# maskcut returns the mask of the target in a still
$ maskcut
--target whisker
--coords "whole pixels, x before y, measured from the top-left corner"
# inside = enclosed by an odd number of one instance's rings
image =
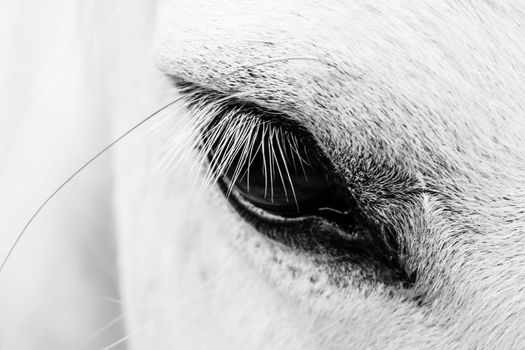
[[[126,315],[126,313],[121,313],[121,314],[114,318],[108,322],[103,326],[100,328],[90,336],[83,341],[80,345],[80,347],[83,347],[90,343],[90,342],[115,325],[122,320],[123,320]]]
[[[23,236],[29,227],[40,213],[54,197],[78,175],[82,172],[96,160],[117,144],[122,140],[158,115],[158,114],[172,106],[176,103],[183,100],[186,96],[182,95],[163,106],[133,126],[90,158],[68,177],[42,202],[32,214],[16,237],[14,241],[9,248],[0,265],[0,273],[4,269],[7,262]],[[274,63],[296,61],[310,61],[317,62],[332,67],[330,63],[321,59],[313,57],[284,57],[259,62],[243,64],[229,72],[211,81],[212,85],[238,73],[248,69],[270,64]],[[203,126],[209,124],[209,119],[203,117],[197,121],[196,126]],[[272,174],[269,175],[272,182],[271,188],[273,197],[273,183]]]
[[[28,228],[46,205],[68,184],[80,173],[107,151],[145,123],[183,98],[184,97],[180,97],[175,100],[168,103],[135,125],[124,133],[93,156],[72,174],[49,195],[42,203],[32,215],[14,241],[3,260],[0,266],[0,272],[4,269],[5,265],[24,234]]]
[[[239,282],[234,279],[231,279],[231,276],[226,274],[226,267],[223,267],[217,274],[198,287],[194,292],[201,292],[182,299],[178,299],[177,302],[169,304],[167,307],[156,316],[143,324],[132,332],[131,332],[115,341],[102,349],[103,350],[109,350],[135,336],[161,319],[169,313],[174,311],[175,308],[192,301],[196,301],[202,298],[212,294],[216,291],[212,290],[204,290],[226,276],[228,277],[230,283],[221,283],[221,288],[229,287]]]

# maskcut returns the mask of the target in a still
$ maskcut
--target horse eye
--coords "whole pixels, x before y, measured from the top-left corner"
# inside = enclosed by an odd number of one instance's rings
[[[255,116],[244,115],[234,122],[219,123],[213,127],[214,141],[209,143],[209,161],[224,185],[228,196],[233,192],[238,196],[255,207],[273,215],[289,218],[339,213],[343,214],[348,211],[349,206],[341,196],[337,186],[316,154],[304,139],[289,128],[282,127],[277,122],[263,121]]]
[[[268,238],[294,249],[309,253],[330,260],[332,256],[340,267],[360,270],[365,279],[372,278],[387,284],[412,285],[415,280],[415,273],[407,274],[400,260],[395,233],[369,218],[356,201],[346,180],[336,169],[329,157],[324,153],[312,134],[300,124],[294,121],[286,114],[191,84],[180,79],[173,79],[174,83],[187,97],[188,106],[195,111],[195,128],[199,133],[196,146],[199,152],[207,161],[207,173],[204,177],[204,185],[216,180],[219,188],[226,196],[232,208],[250,225]]]
[[[309,253],[332,267],[342,268],[345,275],[349,269],[356,269],[366,279],[370,278],[388,284],[412,285],[415,280],[415,273],[408,274],[401,261],[396,233],[370,217],[357,202],[347,178],[343,177],[334,164],[318,144],[314,135],[288,115],[251,102],[198,86],[175,77],[171,77],[175,85],[186,98],[187,105],[192,112],[193,130],[198,132],[195,145],[199,155],[204,157],[206,173],[203,179],[203,186],[216,182],[234,210],[253,228],[270,239],[296,250]]]

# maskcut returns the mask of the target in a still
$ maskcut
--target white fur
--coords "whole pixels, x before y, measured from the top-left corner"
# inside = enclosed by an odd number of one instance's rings
[[[525,262],[522,211],[525,204],[523,196],[524,97],[525,47],[521,27],[525,21],[523,4],[516,2],[466,4],[452,1],[443,2],[339,1],[318,2],[266,1],[223,1],[219,2],[167,1],[160,11],[156,43],[159,66],[165,72],[226,93],[243,93],[246,99],[286,113],[308,127],[333,159],[352,164],[352,158],[370,157],[370,164],[359,163],[360,168],[396,164],[425,191],[414,203],[384,201],[374,187],[388,185],[388,173],[354,189],[373,208],[370,213],[396,227],[408,251],[406,265],[419,273],[413,292],[424,296],[422,306],[386,296],[381,289],[369,291],[338,290],[327,284],[310,285],[308,277],[317,271],[306,258],[263,240],[245,224],[222,235],[241,238],[240,248],[286,297],[302,301],[293,309],[310,311],[310,320],[320,313],[315,329],[323,329],[308,346],[299,342],[302,327],[287,319],[275,324],[275,329],[287,328],[286,347],[339,348],[491,348],[495,347],[516,348],[525,341],[522,334],[523,286]],[[230,320],[229,326],[250,334],[253,344],[263,343],[269,348],[284,347],[263,338],[248,327]],[[251,319],[257,311],[238,304],[231,313]],[[226,300],[237,300],[240,292],[233,289]],[[264,299],[266,294],[253,290],[254,299]],[[290,265],[301,271],[290,276]],[[276,61],[287,57],[298,58],[293,61]],[[264,319],[275,317],[269,310]],[[253,275],[245,283],[256,283]]]
[[[160,3],[128,3],[101,40],[100,51],[108,70],[103,84],[111,93],[111,104],[104,100],[116,134],[178,95],[169,81],[153,68],[154,64],[164,73],[282,112],[304,125],[351,183],[350,190],[359,198],[370,217],[394,229],[406,253],[401,257],[408,271],[418,271],[415,285],[405,290],[372,282],[355,287],[352,270],[345,276],[346,286],[335,285],[318,259],[266,239],[240,218],[217,189],[195,192],[195,186],[207,178],[201,154],[187,146],[195,144],[195,122],[210,117],[187,110],[182,102],[161,115],[153,133],[132,135],[113,157],[114,181],[113,213],[116,225],[120,281],[130,349],[513,349],[525,348],[525,217],[525,38],[525,3],[517,0],[465,2],[455,1],[357,0],[353,1],[231,0],[165,0]],[[395,187],[398,176],[413,179],[414,197],[406,187]],[[387,199],[383,190],[393,191]]]

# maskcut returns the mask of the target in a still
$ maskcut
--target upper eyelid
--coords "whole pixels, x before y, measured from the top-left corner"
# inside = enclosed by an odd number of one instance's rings
[[[207,88],[202,87],[198,85],[175,76],[170,76],[174,85],[180,92],[184,94],[186,101],[190,107],[197,106],[204,104],[216,106],[218,108],[223,109],[223,113],[234,111],[238,113],[249,113],[263,122],[268,122],[273,124],[286,131],[291,131],[297,139],[302,141],[304,145],[314,150],[316,154],[322,155],[329,163],[329,167],[333,169],[332,158],[327,154],[326,150],[318,141],[315,134],[310,131],[298,118],[293,118],[288,114],[262,106],[254,102],[241,99],[236,95],[229,95]]]
[[[172,81],[174,86],[184,95],[186,101],[190,107],[203,103],[206,104],[214,104],[230,111],[237,109],[243,113],[250,113],[264,121],[270,122],[285,128],[289,128],[300,133],[306,131],[305,127],[295,119],[293,119],[287,114],[274,109],[268,108],[247,99],[242,99],[243,94],[227,94],[203,87],[193,83],[177,77],[169,76]]]
[[[200,86],[191,82],[186,81],[177,77],[172,78],[175,85],[187,99],[190,106],[195,105],[197,108],[203,104],[216,105],[220,108],[230,108],[235,110],[239,113],[247,112],[256,115],[261,118],[272,121],[280,126],[289,126],[292,132],[305,135],[303,141],[308,142],[308,146],[314,147],[313,153],[322,158],[325,168],[337,182],[343,185],[347,185],[348,179],[345,179],[340,169],[334,165],[333,160],[324,150],[306,127],[293,119],[287,114],[264,107],[252,102],[240,99],[234,95],[233,96]],[[388,250],[389,254],[385,256],[382,250],[377,255],[371,254],[367,259],[375,255],[374,261],[379,261],[389,269],[395,272],[396,280],[409,284],[413,283],[413,278],[406,274],[396,252]],[[359,245],[356,249],[356,253],[363,248]]]

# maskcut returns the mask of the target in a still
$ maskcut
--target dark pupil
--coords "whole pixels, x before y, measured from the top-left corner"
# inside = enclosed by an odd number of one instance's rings
[[[253,129],[249,143],[231,157],[232,161],[220,175],[229,191],[234,190],[253,205],[272,214],[288,217],[294,217],[314,214],[324,208],[339,208],[344,206],[343,200],[337,198],[336,187],[330,180],[322,166],[303,144],[292,134],[270,125],[260,125]],[[221,159],[214,159],[215,153],[222,154],[213,147],[210,156],[212,163],[220,163]]]

